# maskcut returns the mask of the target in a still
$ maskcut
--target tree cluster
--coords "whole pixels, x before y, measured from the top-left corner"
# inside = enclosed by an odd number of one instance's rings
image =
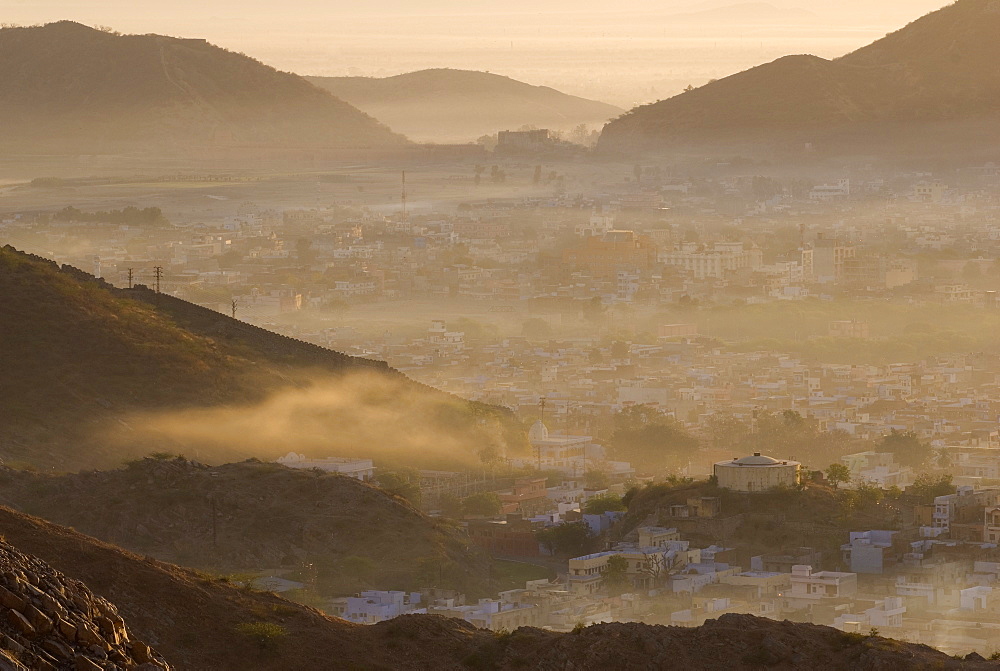
[[[675,420],[657,409],[644,405],[628,407],[614,416],[614,431],[608,443],[611,455],[616,459],[628,461],[641,469],[653,472],[661,472],[679,468],[686,463],[690,454],[699,448],[698,440]]]

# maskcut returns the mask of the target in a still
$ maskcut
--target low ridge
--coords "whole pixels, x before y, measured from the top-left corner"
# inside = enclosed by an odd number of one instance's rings
[[[442,142],[472,141],[481,136],[528,125],[556,130],[568,130],[582,124],[598,127],[624,111],[615,106],[563,93],[549,87],[535,86],[493,73],[450,69],[431,69],[383,78],[355,77],[306,77],[310,81],[415,139]]]
[[[180,457],[141,458],[120,470],[52,476],[0,468],[0,503],[76,529],[107,542],[172,563],[226,573],[263,569],[300,569],[307,563],[314,567],[316,588],[327,595],[349,594],[368,588],[411,590],[427,587],[455,589],[473,596],[490,595],[488,559],[451,522],[429,518],[401,498],[347,476],[254,461],[210,467]],[[352,562],[367,562],[365,571],[349,572],[343,567]]]

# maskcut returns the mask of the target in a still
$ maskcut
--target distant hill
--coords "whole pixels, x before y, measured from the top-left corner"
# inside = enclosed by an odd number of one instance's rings
[[[412,138],[423,141],[452,142],[472,141],[483,135],[527,125],[558,130],[569,130],[583,123],[597,128],[624,111],[614,106],[562,93],[549,87],[534,86],[492,73],[449,69],[431,69],[384,78],[348,77],[306,77],[312,82]]]
[[[808,143],[819,156],[854,154],[894,157],[916,156],[935,157],[961,156],[964,161],[1000,153],[1000,70],[994,65],[1000,61],[1000,0],[959,0],[860,50],[833,61],[807,55],[789,56],[659,102],[639,107],[604,128],[598,147],[604,154],[695,153],[731,156],[740,152],[802,156]]]
[[[403,500],[350,477],[253,461],[210,467],[180,458],[138,459],[120,470],[52,476],[0,468],[0,502],[138,553],[185,566],[207,568],[221,574],[260,569],[301,569],[306,562],[314,564],[316,586],[325,593],[346,594],[373,587],[410,590],[432,586],[453,589],[481,597],[490,593],[488,560],[451,522],[429,518]],[[342,568],[349,562],[370,561],[370,568],[355,575]]]
[[[210,154],[213,149],[241,147],[263,150],[381,148],[405,144],[405,140],[354,107],[313,86],[297,75],[280,72],[244,55],[230,52],[201,40],[149,35],[118,35],[65,21],[38,27],[8,27],[0,30],[0,151],[36,154],[104,153],[141,152]]]
[[[565,634],[523,626],[505,636],[479,629],[463,621],[436,616],[409,615],[375,625],[353,625],[268,593],[239,588],[196,572],[138,556],[69,529],[1,507],[0,523],[6,543],[43,561],[113,603],[136,638],[154,646],[174,668],[201,671],[257,670],[306,671],[329,668],[358,669],[477,669],[492,670],[528,668],[550,671],[569,668],[587,671],[614,668],[680,668],[701,669],[814,668],[835,671],[862,669],[988,669],[996,666],[978,656],[957,660],[926,646],[862,635],[849,635],[829,627],[729,614],[695,628],[653,626],[637,623],[604,623]],[[28,583],[48,574],[49,568],[29,565],[22,575]],[[0,649],[10,645],[2,638]]]
[[[523,431],[507,412],[463,400],[414,382],[381,362],[360,359],[279,335],[149,289],[119,290],[81,271],[5,247],[0,249],[0,348],[5,355],[0,386],[0,460],[62,470],[119,466],[125,458],[143,456],[155,450],[181,452],[205,462],[231,461],[256,456],[270,461],[294,449],[315,456],[363,456],[430,468],[481,463],[479,453],[488,448],[501,451],[523,442]]]

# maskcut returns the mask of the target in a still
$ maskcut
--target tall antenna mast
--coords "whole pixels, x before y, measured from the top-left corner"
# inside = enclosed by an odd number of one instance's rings
[[[402,193],[401,197],[402,207],[402,219],[404,222],[408,220],[407,201],[406,178],[406,172],[402,170]]]

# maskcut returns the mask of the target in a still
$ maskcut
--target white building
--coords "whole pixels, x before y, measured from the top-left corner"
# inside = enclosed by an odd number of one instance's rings
[[[850,542],[841,546],[842,557],[845,564],[849,566],[852,572],[870,574],[882,574],[886,567],[886,557],[887,551],[891,551],[893,544],[893,536],[898,532],[887,530],[873,530],[862,532],[850,532]]]
[[[763,492],[775,487],[784,486],[793,487],[799,484],[801,464],[795,461],[786,460],[782,461],[756,453],[751,456],[716,463],[713,469],[718,485],[723,488],[743,492]]]
[[[883,453],[868,451],[844,456],[840,461],[851,471],[851,484],[859,484],[863,483],[872,484],[884,489],[895,486],[902,489],[914,483],[915,477],[913,469],[895,463],[894,455],[890,453]]]
[[[700,249],[694,245],[684,245],[680,250],[660,253],[657,260],[663,264],[680,268],[686,274],[696,279],[716,278],[721,279],[727,275],[744,269],[755,270],[761,266],[763,257],[761,250],[755,246],[745,249],[743,243],[717,243],[710,249]]]
[[[861,614],[846,614],[838,616],[834,621],[833,626],[841,631],[856,633],[868,633],[871,628],[901,628],[903,624],[903,616],[907,610],[903,603],[903,597],[889,597],[877,601],[874,607],[866,610]]]
[[[786,596],[791,607],[797,609],[824,600],[852,597],[858,592],[857,573],[822,571],[814,572],[811,566],[805,565],[797,565],[792,567],[791,588]]]
[[[400,591],[366,591],[360,593],[359,597],[347,597],[344,611],[339,616],[353,623],[362,624],[374,624],[406,614],[427,614],[427,609],[421,606],[421,593],[407,593]]]
[[[823,184],[815,186],[809,193],[809,198],[814,201],[827,202],[834,200],[845,199],[851,195],[851,184],[850,179],[839,179],[835,184]]]
[[[275,461],[289,468],[306,469],[316,468],[324,471],[338,473],[364,481],[369,481],[374,478],[375,470],[372,459],[355,459],[331,457],[319,459],[311,459],[302,454],[291,452]]]
[[[607,461],[605,448],[594,442],[592,436],[580,436],[557,434],[551,434],[543,422],[539,419],[529,430],[528,436],[533,452],[532,457],[514,458],[509,461],[513,467],[536,467],[542,470],[558,470],[571,477],[582,477],[587,471],[598,470],[606,472],[614,479],[624,479],[634,475],[634,470],[629,462]]]

